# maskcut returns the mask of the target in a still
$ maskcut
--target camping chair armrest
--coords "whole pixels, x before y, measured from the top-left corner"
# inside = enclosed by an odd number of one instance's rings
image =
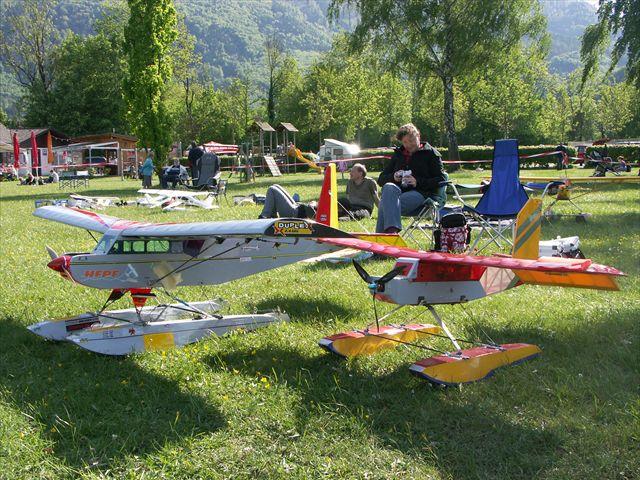
[[[541,197],[543,200],[545,196],[546,196],[549,189],[558,186],[563,185],[566,183],[562,181],[553,180],[553,181],[548,182],[544,189]]]
[[[466,203],[459,192],[457,188],[455,183],[451,181],[446,181],[448,182],[442,182],[444,183],[453,190],[453,198],[457,200],[463,204],[464,205],[466,205]]]

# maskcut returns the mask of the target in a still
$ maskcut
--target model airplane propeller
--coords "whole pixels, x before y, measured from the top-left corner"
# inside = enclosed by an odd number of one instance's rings
[[[381,320],[407,305],[425,306],[438,324],[420,324],[380,326],[375,309],[376,326],[325,337],[318,343],[325,349],[344,357],[375,353],[381,349],[394,347],[400,344],[416,344],[417,340],[426,336],[448,337],[455,350],[415,362],[410,368],[411,372],[437,384],[454,385],[480,380],[490,375],[499,367],[520,362],[537,356],[541,351],[538,346],[518,343],[498,345],[477,343],[471,348],[462,350],[459,343],[474,343],[455,338],[435,310],[434,305],[464,303],[526,284],[616,290],[620,289],[614,278],[624,274],[613,268],[596,264],[587,259],[547,257],[538,258],[541,206],[540,200],[530,200],[517,217],[513,255],[493,256],[489,257],[413,250],[407,248],[386,246],[357,239],[336,238],[319,240],[337,246],[357,248],[397,259],[395,268],[381,277],[372,277],[358,264],[354,262],[355,269],[367,284],[375,299],[399,305]]]

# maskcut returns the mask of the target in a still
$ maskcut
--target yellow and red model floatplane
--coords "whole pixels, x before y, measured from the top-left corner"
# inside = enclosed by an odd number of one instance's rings
[[[454,348],[451,352],[435,351],[440,354],[411,364],[410,371],[436,384],[454,385],[477,381],[489,376],[499,367],[517,363],[537,356],[542,351],[537,346],[523,343],[509,344],[479,344],[455,338],[435,310],[434,305],[464,303],[526,284],[613,290],[619,290],[616,277],[624,274],[614,268],[594,263],[588,259],[549,257],[538,258],[541,211],[541,200],[529,200],[517,217],[513,255],[477,256],[416,250],[374,243],[355,238],[326,238],[318,241],[332,245],[365,250],[380,255],[396,258],[396,266],[388,273],[380,277],[371,277],[359,263],[353,262],[356,269],[368,286],[374,300],[378,300],[399,305],[392,313],[407,305],[425,306],[436,320],[436,324],[381,325],[376,317],[376,323],[368,328],[325,337],[318,344],[327,350],[344,357],[373,354],[379,350],[405,344],[414,345],[418,339],[432,336],[449,338]],[[474,344],[470,349],[461,349],[460,343]]]

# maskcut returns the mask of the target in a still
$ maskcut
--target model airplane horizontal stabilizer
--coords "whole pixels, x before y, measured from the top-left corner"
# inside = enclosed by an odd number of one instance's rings
[[[365,330],[358,330],[336,334],[324,338],[319,341],[320,346],[330,352],[343,357],[352,357],[362,355],[371,355],[382,349],[394,348],[403,343],[414,342],[418,340],[421,334],[439,334],[441,331],[440,327],[432,324],[412,324],[410,325],[372,327]]]
[[[535,345],[518,343],[493,346],[481,346],[453,353],[426,358],[411,365],[410,370],[413,374],[426,379],[435,384],[453,386],[482,380],[492,375],[496,369],[504,366],[517,364],[536,357],[541,353],[541,349]]]

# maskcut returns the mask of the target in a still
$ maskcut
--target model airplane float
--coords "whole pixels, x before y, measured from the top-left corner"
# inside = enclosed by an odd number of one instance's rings
[[[380,325],[376,315],[376,326],[326,337],[319,342],[320,346],[343,357],[370,354],[382,349],[404,344],[415,345],[415,340],[432,336],[448,338],[455,348],[450,353],[418,345],[440,354],[411,364],[410,371],[436,384],[454,385],[476,381],[491,375],[498,367],[518,363],[536,356],[542,351],[538,346],[520,343],[499,345],[481,344],[455,338],[434,309],[434,305],[464,303],[526,284],[615,290],[619,289],[615,279],[623,273],[613,268],[596,264],[587,259],[548,257],[538,258],[541,211],[541,200],[530,200],[518,215],[512,256],[479,256],[421,251],[379,244],[355,238],[325,238],[318,241],[338,246],[366,250],[377,254],[397,258],[395,268],[382,277],[372,277],[358,264],[354,262],[357,272],[367,282],[374,301],[379,300],[399,305],[389,315],[406,305],[426,306],[438,324]],[[472,348],[462,349],[460,343],[473,344]]]
[[[233,329],[249,330],[288,318],[285,313],[273,312],[264,314],[221,316],[215,313],[221,306],[215,302],[186,303],[171,293],[180,286],[216,285],[341,249],[342,247],[316,241],[326,237],[364,238],[398,243],[401,239],[396,235],[373,236],[346,233],[328,225],[337,223],[337,204],[329,192],[336,191],[334,166],[326,176],[318,212],[319,222],[294,218],[172,224],[153,224],[125,220],[75,208],[47,206],[36,209],[33,215],[103,234],[93,251],[84,253],[66,253],[60,256],[48,247],[51,260],[47,266],[69,281],[94,288],[112,290],[105,304],[98,312],[90,312],[75,317],[40,322],[29,327],[32,332],[51,340],[67,340],[94,352],[116,355],[168,348],[192,343],[211,334],[221,335]],[[154,307],[144,306],[147,300],[155,296],[153,289],[166,293],[176,303]],[[131,295],[135,308],[126,310],[106,311],[106,307],[127,294]]]

